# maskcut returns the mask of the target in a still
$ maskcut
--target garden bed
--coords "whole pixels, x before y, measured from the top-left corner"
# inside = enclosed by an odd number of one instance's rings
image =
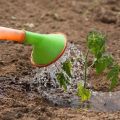
[[[120,64],[120,19],[119,15],[120,9],[120,1],[118,0],[65,0],[34,0],[0,0],[0,15],[1,13],[0,20],[1,26],[27,30],[40,33],[44,33],[63,32],[68,36],[68,40],[80,45],[78,47],[82,52],[86,52],[86,36],[89,31],[94,28],[103,32],[108,36],[107,44],[108,43],[107,49]],[[40,75],[41,69],[33,67],[30,62],[31,47],[18,44],[10,42],[0,42],[0,120],[37,120],[42,120],[40,119],[49,120],[67,120],[65,119],[72,120],[105,120],[115,120],[113,119],[120,120],[120,111],[110,112],[99,112],[86,110],[82,109],[70,108],[62,106],[63,107],[53,105],[53,100],[51,101],[52,105],[48,102],[48,97],[46,98],[47,100],[43,99],[40,92],[40,84],[35,83],[33,88],[33,79],[35,80],[36,75]],[[93,96],[91,100],[94,99],[94,104],[98,106],[98,99],[102,97],[103,102],[107,109],[104,108],[104,111],[111,111],[117,110],[116,106],[119,102],[119,84],[116,89],[114,89],[116,95],[112,94],[112,98],[110,98],[110,94],[108,92],[108,84],[105,80],[104,75],[100,76],[95,76],[94,71],[90,74],[89,78],[94,85],[92,90],[99,91],[95,100]],[[107,105],[102,96],[105,96],[105,100],[107,101]],[[114,106],[111,105],[113,101],[114,101]],[[101,104],[100,108],[105,107]],[[101,109],[96,108],[97,110],[102,111]],[[106,99],[107,94],[109,99]],[[109,103],[110,105],[112,108],[109,107]],[[115,95],[115,100],[113,100]],[[111,109],[115,107],[115,109]]]

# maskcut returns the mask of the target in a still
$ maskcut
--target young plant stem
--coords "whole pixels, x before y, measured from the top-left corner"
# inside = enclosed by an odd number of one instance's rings
[[[88,57],[89,51],[88,49],[85,57],[84,70],[84,88],[86,88],[87,84],[87,72],[88,66],[87,61],[88,63]]]

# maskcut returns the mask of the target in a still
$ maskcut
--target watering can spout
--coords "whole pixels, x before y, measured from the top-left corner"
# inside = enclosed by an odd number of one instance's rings
[[[29,44],[32,45],[33,48],[31,56],[31,60],[32,64],[33,64],[40,67],[44,67],[49,65],[53,63],[61,57],[65,50],[67,42],[66,36],[65,35],[61,33],[51,34],[40,34],[27,31],[17,30],[8,28],[0,27],[0,36],[2,33],[2,37],[0,37],[0,40],[11,40],[21,42],[25,44]]]
[[[26,32],[26,35],[24,43],[27,44],[31,44],[33,46],[33,50],[31,56],[31,62],[35,65],[42,67],[49,65],[56,61],[57,59],[61,57],[61,56],[64,52],[66,47],[66,39],[65,35],[60,33],[54,34],[39,34],[30,32]]]

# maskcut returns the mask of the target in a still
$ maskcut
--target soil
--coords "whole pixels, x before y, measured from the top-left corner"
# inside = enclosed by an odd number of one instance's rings
[[[1,26],[17,28],[18,29],[24,29],[36,32],[43,33],[59,32],[60,31],[65,33],[68,37],[68,41],[73,42],[80,45],[80,49],[84,52],[86,51],[86,35],[91,29],[95,29],[100,30],[105,33],[108,37],[107,44],[108,44],[107,48],[117,61],[120,63],[120,52],[119,48],[120,44],[119,39],[120,41],[120,1],[118,0],[72,0],[74,1],[57,0],[53,1],[49,0],[14,0],[0,0],[0,20]],[[111,119],[120,120],[120,112],[110,112],[112,113],[104,112],[96,112],[80,109],[65,108],[61,108],[56,106],[52,106],[44,99],[40,96],[36,88],[32,88],[29,82],[30,78],[34,76],[33,70],[36,68],[31,65],[29,57],[31,53],[31,47],[11,42],[6,42],[0,41],[0,120],[14,120],[18,119],[21,120],[43,120],[41,119],[50,120],[48,119],[57,120],[78,120],[83,119],[87,120]],[[90,75],[90,79],[94,84],[96,90],[101,90],[106,91],[108,85],[103,85],[105,77],[104,76],[95,76],[94,72]],[[120,90],[119,85],[115,90]]]

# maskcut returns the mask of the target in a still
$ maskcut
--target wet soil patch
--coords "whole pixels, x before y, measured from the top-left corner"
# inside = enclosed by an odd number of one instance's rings
[[[56,63],[46,68],[39,69],[39,68],[35,70],[36,74],[33,79],[32,84],[34,84],[36,83],[39,92],[41,96],[52,104],[56,106],[70,107],[77,108],[88,108],[89,110],[102,111],[115,111],[120,110],[120,104],[119,106],[120,98],[120,93],[119,91],[115,92],[99,92],[92,90],[91,89],[92,95],[91,99],[87,102],[86,103],[82,103],[80,102],[80,98],[76,95],[77,89],[77,83],[79,82],[83,82],[83,72],[84,66],[83,68],[84,61],[84,57],[81,51],[80,52],[74,44],[69,44],[67,49],[63,57]],[[63,63],[66,59],[70,59],[71,57],[74,61],[73,63],[72,74],[73,76],[71,80],[71,84],[68,87],[67,91],[65,93],[64,90],[61,88],[60,88],[55,75],[56,75],[57,69],[61,69],[61,63]],[[91,87],[91,85],[87,85],[90,87]]]

